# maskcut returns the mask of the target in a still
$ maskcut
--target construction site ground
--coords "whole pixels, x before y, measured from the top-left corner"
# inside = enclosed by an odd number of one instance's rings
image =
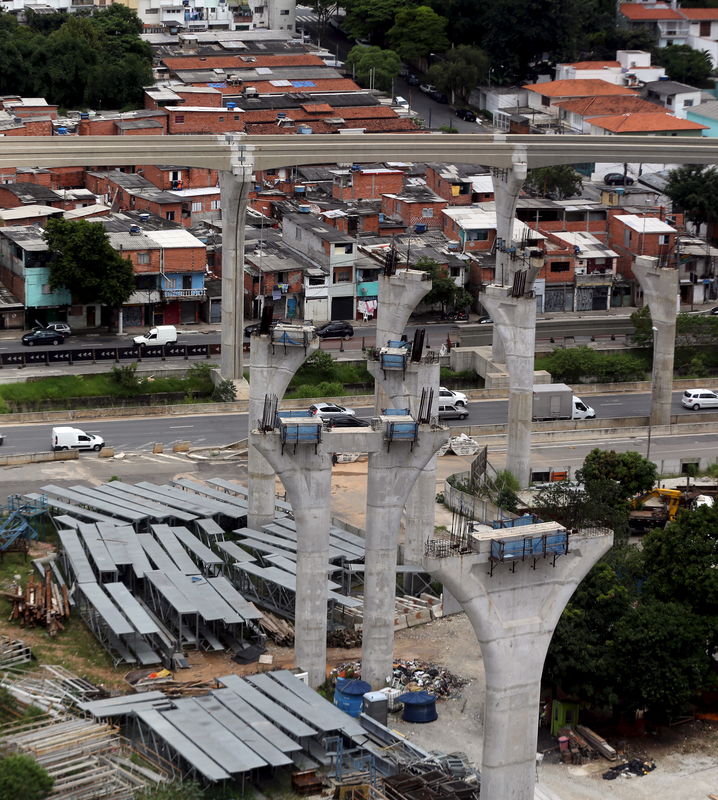
[[[558,751],[549,751],[538,770],[539,782],[561,800],[656,800],[696,800],[718,792],[718,723],[694,723],[663,730],[659,734],[626,741],[625,756],[655,759],[658,768],[644,777],[606,781],[600,777],[613,763],[600,759],[578,766],[558,764]],[[466,616],[458,614],[397,632],[395,644],[395,658],[433,662],[470,681],[456,698],[437,701],[438,720],[427,725],[410,724],[391,714],[390,725],[427,750],[464,751],[475,764],[480,766],[483,729],[483,668],[479,648]],[[150,460],[141,455],[129,454],[123,459],[103,461],[92,458],[0,470],[0,495],[38,490],[43,484],[102,483],[114,475],[130,482],[145,480],[161,483],[178,476],[207,477],[214,476],[246,482],[246,468],[236,464],[198,464],[171,459]],[[79,620],[73,617],[66,631],[52,639],[41,629],[20,629],[8,620],[6,600],[0,598],[0,632],[24,640],[44,663],[59,663],[78,674],[111,688],[129,688],[123,679],[127,668],[113,668],[103,650]],[[244,675],[262,669],[294,666],[292,649],[268,645],[272,665],[237,664],[226,654],[189,653],[190,669],[177,672],[175,678],[182,681],[211,681],[214,677],[231,672]],[[334,515],[362,527],[366,497],[366,461],[335,466],[332,502]],[[0,562],[0,590],[17,574],[25,577],[32,565],[13,553]],[[449,456],[438,459],[437,492],[442,489],[444,477],[467,469],[472,457]],[[360,659],[360,648],[328,650],[328,668]],[[437,506],[437,525],[451,526],[451,513],[442,506]],[[39,542],[34,552],[45,555],[50,545]],[[612,739],[611,743],[618,748],[624,745]]]

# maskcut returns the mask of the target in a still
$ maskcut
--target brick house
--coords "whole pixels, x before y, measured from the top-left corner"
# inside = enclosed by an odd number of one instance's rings
[[[404,186],[405,174],[403,170],[383,167],[354,167],[348,170],[334,170],[334,180],[332,188],[332,197],[336,200],[344,201],[361,200],[379,200],[384,194],[401,192]]]
[[[400,193],[387,193],[382,196],[381,207],[383,214],[399,218],[405,226],[412,227],[418,232],[422,232],[428,229],[442,229],[443,223],[442,210],[448,206],[448,201],[438,195],[427,186],[409,187]]]

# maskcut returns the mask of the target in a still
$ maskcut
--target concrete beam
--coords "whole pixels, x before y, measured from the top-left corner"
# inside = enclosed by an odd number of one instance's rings
[[[471,554],[444,558],[426,558],[425,566],[449,591],[461,605],[470,620],[481,648],[486,677],[483,749],[481,771],[481,800],[533,800],[536,775],[535,769],[541,677],[547,649],[561,614],[577,586],[596,562],[612,546],[613,532],[586,531],[569,536],[569,554],[558,557],[553,566],[551,558],[529,559],[511,564],[495,564],[492,576],[487,563],[491,542],[487,540],[477,547],[480,551]]]
[[[668,425],[671,420],[674,357],[675,351],[676,321],[679,303],[679,277],[677,268],[660,268],[655,257],[639,256],[634,260],[633,271],[638,280],[650,310],[654,333],[650,425]]]

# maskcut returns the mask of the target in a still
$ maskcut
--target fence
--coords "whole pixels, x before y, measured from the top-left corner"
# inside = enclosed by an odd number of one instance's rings
[[[210,358],[221,353],[221,344],[175,344],[145,347],[136,346],[128,347],[90,347],[66,349],[38,350],[28,350],[16,352],[0,352],[0,368],[7,367],[21,368],[32,365],[66,364],[71,366],[76,363],[95,363],[109,360],[118,363],[125,361],[141,361],[145,359],[159,359],[164,360],[169,357],[182,357],[186,359],[194,357]]]

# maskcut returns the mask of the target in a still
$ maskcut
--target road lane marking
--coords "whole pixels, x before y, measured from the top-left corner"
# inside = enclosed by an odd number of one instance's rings
[[[178,425],[174,426],[169,426],[168,425],[169,429],[174,429],[191,428],[196,427],[193,425]]]

